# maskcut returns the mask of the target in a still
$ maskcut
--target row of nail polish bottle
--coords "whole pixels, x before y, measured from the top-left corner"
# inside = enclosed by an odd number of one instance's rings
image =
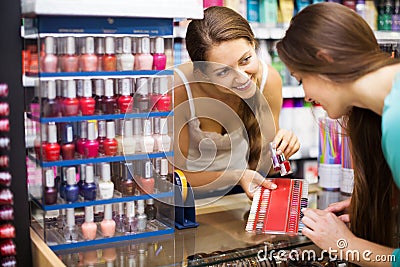
[[[165,54],[164,43],[164,38],[161,37],[151,38],[145,36],[141,37],[133,37],[127,36],[120,38],[116,38],[111,36],[94,38],[94,37],[77,38],[72,36],[57,38],[49,36],[42,39],[42,51],[40,61],[40,71],[53,73],[56,72],[79,72],[114,71],[149,70],[164,70],[166,66],[167,58]]]

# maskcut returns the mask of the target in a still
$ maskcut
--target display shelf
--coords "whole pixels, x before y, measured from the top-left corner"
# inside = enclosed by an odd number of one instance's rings
[[[22,14],[29,15],[68,15],[91,16],[111,16],[134,17],[139,17],[174,18],[188,18],[199,19],[203,17],[203,5],[202,1],[194,0],[171,0],[167,1],[163,0],[131,1],[119,0],[115,0],[111,3],[107,0],[60,0],[56,1],[48,0],[23,0],[21,6]]]
[[[28,156],[31,160],[35,161],[39,166],[44,167],[51,167],[55,166],[58,167],[62,167],[78,165],[83,164],[106,163],[124,161],[142,160],[149,159],[164,157],[173,157],[174,153],[172,150],[168,152],[159,152],[144,154],[124,155],[108,157],[88,158],[77,159],[71,160],[47,161],[43,161],[36,159],[35,155],[29,154]]]
[[[305,96],[304,91],[302,86],[283,86],[282,91],[282,97],[285,98],[302,98]]]
[[[161,70],[163,71],[155,70],[138,70],[134,71],[111,71],[105,72],[107,71],[97,72],[65,72],[49,73],[45,73],[31,74],[27,73],[27,77],[36,80],[39,78],[42,81],[58,79],[65,80],[81,79],[86,78],[105,78],[103,79],[112,78],[126,78],[147,77],[151,77],[155,75],[160,76],[170,76],[174,74],[173,70]]]
[[[39,207],[44,211],[48,211],[64,209],[71,208],[78,208],[97,205],[112,204],[132,201],[141,200],[146,200],[151,198],[158,199],[173,197],[173,192],[162,192],[164,193],[149,194],[134,196],[120,197],[120,196],[110,199],[87,201],[78,202],[70,203],[59,203],[52,205],[43,205],[42,201],[31,196],[32,201]]]

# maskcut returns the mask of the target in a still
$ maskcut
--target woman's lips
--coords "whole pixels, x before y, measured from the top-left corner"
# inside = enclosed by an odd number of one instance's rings
[[[240,86],[235,87],[236,90],[243,91],[247,90],[250,86],[252,82],[251,78],[250,80],[249,78],[246,83],[245,83]]]

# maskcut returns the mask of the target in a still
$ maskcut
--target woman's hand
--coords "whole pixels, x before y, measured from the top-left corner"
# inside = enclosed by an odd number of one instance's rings
[[[276,145],[276,149],[278,153],[283,153],[287,159],[299,150],[300,146],[299,140],[298,139],[296,135],[292,132],[284,129],[280,129],[277,133],[273,141]]]
[[[347,199],[339,202],[332,203],[324,210],[327,211],[332,212],[336,214],[340,220],[341,220],[346,223],[349,223],[350,221],[349,210],[351,199],[351,197]]]
[[[246,194],[250,199],[252,199],[256,190],[259,186],[263,186],[269,189],[276,189],[277,187],[278,186],[269,180],[265,179],[262,175],[255,171],[248,169],[247,169],[243,171],[241,178],[239,182]]]

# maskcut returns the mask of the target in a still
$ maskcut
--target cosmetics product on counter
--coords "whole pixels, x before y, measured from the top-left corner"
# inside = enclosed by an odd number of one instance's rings
[[[138,214],[136,215],[137,221],[137,229],[139,232],[143,232],[146,230],[147,220],[147,216],[144,211],[145,211],[144,202],[144,200],[139,200],[137,201],[138,209]]]
[[[170,190],[170,183],[168,180],[168,161],[166,158],[162,158],[160,164],[160,182],[158,188],[161,192],[166,192]]]
[[[99,146],[99,150],[98,150],[100,155],[104,155],[104,142],[106,138],[106,121],[104,120],[99,120],[98,123],[98,135],[97,139]]]
[[[166,56],[164,52],[164,38],[160,37],[156,37],[155,40],[155,50],[153,54],[153,70],[164,70],[166,66],[166,62],[167,60]]]
[[[153,57],[150,53],[150,38],[148,37],[141,37],[137,43],[138,45],[135,57],[135,70],[152,70],[153,64]]]
[[[44,39],[45,47],[45,52],[43,56],[41,57],[40,62],[40,72],[46,72],[53,73],[57,71],[58,59],[58,58],[55,54],[55,52],[54,37],[48,36]]]
[[[71,160],[75,158],[75,144],[73,138],[73,128],[72,124],[68,123],[63,126],[62,138],[61,145],[61,155],[64,161],[65,160]]]
[[[108,204],[104,205],[104,218],[101,223],[101,231],[103,236],[106,237],[113,237],[115,234],[115,230],[116,224],[114,220],[112,218],[112,204]]]
[[[115,138],[115,125],[114,121],[107,121],[106,124],[106,129],[107,135],[106,133],[106,138],[103,143],[104,150],[104,154],[107,156],[114,156],[117,154],[118,148],[118,143],[116,139]]]
[[[94,223],[94,215],[93,206],[88,206],[86,207],[85,208],[85,221],[82,225],[82,231],[83,235],[86,240],[94,240],[96,237],[97,229],[97,225],[98,224]]]
[[[56,203],[57,201],[57,196],[58,194],[57,189],[55,186],[54,171],[55,170],[49,169],[45,171],[45,180],[44,199],[46,205],[51,205]]]
[[[134,69],[134,63],[135,59],[133,54],[132,53],[132,38],[127,36],[122,38],[122,53],[118,55],[117,60],[117,70],[122,71],[130,71]]]
[[[142,125],[142,120],[139,118],[135,119],[134,120],[133,137],[136,142],[135,148],[135,152],[145,152],[143,151],[142,150],[143,142]]]
[[[138,220],[135,216],[135,205],[134,201],[131,201],[126,203],[126,208],[125,227],[125,234],[127,235],[136,233],[138,229],[137,228]]]
[[[81,193],[82,191],[82,196],[83,196],[85,200],[89,200],[89,201],[97,199],[96,198],[96,193],[97,189],[96,185],[94,181],[94,172],[93,165],[86,165],[85,168],[85,180],[82,186]]]
[[[98,114],[102,114],[103,97],[104,95],[104,80],[100,79],[96,79],[95,82],[95,94],[94,98],[95,102],[95,113]]]
[[[65,200],[68,202],[75,202],[78,200],[79,194],[79,188],[76,182],[76,172],[75,167],[68,167],[66,171],[67,181],[67,185],[65,188]]]
[[[63,229],[64,235],[64,237],[67,243],[72,243],[77,242],[78,237],[78,233],[77,228],[75,224],[75,215],[74,208],[67,208],[66,211],[66,224]]]
[[[105,163],[101,165],[101,179],[99,182],[99,187],[100,199],[109,199],[113,198],[114,190],[114,185],[112,181],[111,183],[110,164],[106,163]]]
[[[154,220],[156,218],[157,210],[155,206],[154,205],[154,199],[151,198],[146,200],[145,214],[146,214],[148,220]]]
[[[85,53],[80,55],[80,65],[81,71],[86,72],[93,72],[97,71],[98,62],[98,58],[94,52],[94,38],[92,37],[86,37],[85,42]]]
[[[55,123],[49,123],[48,128],[48,141],[46,144],[43,148],[44,152],[44,157],[45,161],[55,161],[59,160],[60,152],[60,147],[58,143],[57,142],[57,128]]]
[[[88,122],[87,127],[88,133],[87,137],[88,137],[86,142],[85,142],[83,146],[84,154],[86,158],[94,158],[98,156],[99,145],[96,137],[95,128],[95,123],[93,122]]]
[[[83,81],[83,93],[80,99],[79,100],[79,104],[82,116],[83,115],[93,115],[95,111],[95,101],[93,97],[92,99],[92,81],[88,79],[87,79]]]

